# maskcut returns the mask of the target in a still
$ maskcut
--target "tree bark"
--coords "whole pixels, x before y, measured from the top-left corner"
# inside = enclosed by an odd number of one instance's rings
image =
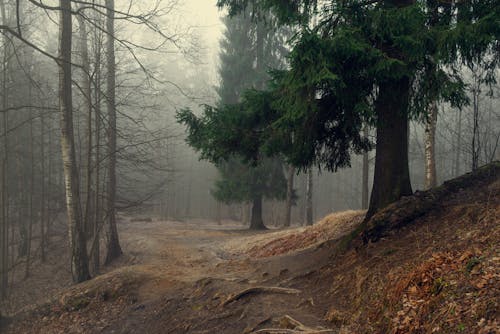
[[[31,254],[32,238],[32,234],[33,224],[35,219],[34,204],[34,177],[35,171],[34,166],[35,162],[34,153],[34,145],[33,122],[33,115],[32,110],[33,109],[29,108],[30,128],[29,130],[30,136],[29,150],[30,154],[30,175],[29,198],[29,218],[27,240],[26,264],[25,269],[25,279],[29,277],[30,269]],[[28,103],[31,104],[31,84],[29,84],[28,89]]]
[[[100,182],[100,163],[101,125],[101,46],[101,42],[100,38],[96,38],[95,57],[95,66],[94,87],[95,115],[94,119],[95,143],[95,149],[94,196],[94,226],[93,235],[94,241],[91,247],[91,256],[90,263],[94,276],[98,273],[100,269],[100,228],[102,224],[102,218],[100,200],[101,189]]]
[[[286,203],[285,212],[285,217],[283,225],[285,227],[289,227],[291,224],[291,214],[293,202],[293,192],[295,169],[291,164],[288,168],[287,187]]]
[[[86,137],[86,146],[87,150],[86,161],[85,193],[86,195],[84,215],[83,221],[84,223],[87,236],[91,236],[93,232],[93,218],[90,212],[92,201],[91,195],[92,193],[92,104],[91,91],[90,66],[87,40],[88,42],[86,26],[83,17],[78,15],[77,18],[80,31],[80,48],[82,64],[82,92],[84,96],[85,104],[84,108],[86,115],[86,128],[87,132]]]
[[[85,233],[84,235],[80,205],[79,178],[76,162],[76,157],[74,141],[72,97],[72,80],[71,57],[72,33],[71,1],[60,0],[61,13],[60,14],[60,31],[59,78],[59,97],[61,132],[61,149],[62,153],[66,195],[66,202],[68,218],[68,225],[71,254],[71,265],[72,277],[74,282],[81,282],[89,279],[88,260],[87,255]]]
[[[478,79],[476,73],[473,73],[474,81],[474,86],[472,90],[473,100],[473,123],[472,146],[472,171],[474,171],[478,168],[479,164],[480,143],[479,122],[479,106],[480,84],[480,79]]]
[[[364,211],[368,208],[369,192],[369,155],[368,151],[363,153],[362,172],[362,201],[361,206]],[[363,131],[365,138],[368,137],[369,133],[368,127],[369,126],[365,125]]]
[[[108,125],[108,177],[107,200],[107,252],[105,262],[107,265],[120,256],[122,252],[119,240],[116,223],[116,210],[115,206],[116,198],[116,119],[115,86],[115,64],[114,41],[114,0],[105,0],[107,16],[106,24],[107,34],[107,97]]]
[[[8,125],[8,112],[3,112],[3,133],[5,134],[3,140],[3,156],[1,157],[0,170],[1,183],[0,200],[1,211],[0,222],[0,300],[7,298],[8,286],[8,236],[9,232],[8,219],[9,214],[8,199],[9,194],[7,181],[8,153]],[[2,108],[6,109],[8,105],[7,79],[8,63],[9,56],[8,53],[8,40],[5,34],[3,35],[2,74]],[[0,1],[0,9],[2,17],[2,24],[7,24],[7,19],[4,1]]]
[[[41,181],[40,210],[40,236],[41,262],[44,263],[46,259],[45,250],[45,236],[46,238],[45,230],[46,214],[47,214],[45,205],[46,199],[46,192],[45,181],[46,177],[45,172],[45,158],[46,160],[45,151],[45,120],[44,111],[40,111],[40,156],[41,171],[40,173],[41,177]]]
[[[382,83],[379,87],[379,94],[375,106],[375,110],[377,117],[377,132],[376,155],[373,186],[370,201],[370,205],[365,219],[369,219],[376,211],[399,199],[403,196],[412,195],[412,190],[410,180],[408,162],[408,118],[407,113],[410,83],[408,77],[403,79]]]
[[[266,229],[266,227],[263,222],[262,213],[262,195],[256,195],[252,202],[252,207],[250,223],[250,229],[253,230],[262,230]]]
[[[429,117],[426,123],[425,128],[425,190],[435,187],[437,184],[436,168],[435,153],[435,138],[437,119],[438,109],[436,100],[430,105]]]
[[[307,173],[306,194],[306,216],[305,223],[308,227],[309,226],[313,225],[313,203],[312,199],[313,193],[313,173],[312,168],[313,167],[309,168]]]

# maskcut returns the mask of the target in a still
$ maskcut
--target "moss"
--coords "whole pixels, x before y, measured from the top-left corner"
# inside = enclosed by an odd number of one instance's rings
[[[65,300],[63,306],[69,311],[77,311],[83,309],[89,305],[91,301],[91,300],[88,296],[84,295],[78,295],[72,297]]]
[[[395,249],[389,249],[385,250],[382,254],[384,256],[388,256],[393,254],[397,252],[397,250]]]
[[[467,263],[465,268],[467,272],[467,273],[471,273],[474,267],[481,263],[481,259],[478,257],[472,257]]]
[[[436,296],[442,292],[444,288],[448,286],[449,284],[441,277],[440,277],[435,280],[434,280],[431,292],[434,296]]]

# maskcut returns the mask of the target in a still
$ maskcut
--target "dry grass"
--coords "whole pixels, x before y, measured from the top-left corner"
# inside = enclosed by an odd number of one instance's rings
[[[357,226],[361,223],[365,215],[365,211],[357,211],[352,210],[329,214],[314,225],[305,227],[293,228],[243,237],[230,240],[225,246],[225,250],[233,254],[242,255],[248,255],[252,257],[266,257],[279,255],[305,249],[329,240],[338,239],[352,231]]]

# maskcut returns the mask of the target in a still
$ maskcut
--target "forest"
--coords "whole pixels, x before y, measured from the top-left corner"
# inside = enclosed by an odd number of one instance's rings
[[[487,334],[500,332],[500,105],[500,2],[489,0],[0,0],[0,333],[469,333]]]

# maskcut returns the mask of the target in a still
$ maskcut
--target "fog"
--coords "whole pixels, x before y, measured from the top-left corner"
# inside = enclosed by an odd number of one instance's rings
[[[78,14],[79,2],[73,2],[71,60],[62,60],[59,13],[57,1],[43,2],[48,8],[25,1],[16,13],[16,1],[2,1],[2,104],[0,113],[2,166],[2,236],[3,278],[2,299],[4,312],[13,312],[21,307],[16,301],[16,292],[23,290],[24,277],[35,276],[46,256],[60,252],[68,243],[67,232],[84,235],[81,249],[89,249],[91,268],[83,280],[98,274],[115,227],[133,220],[196,223],[201,229],[215,223],[238,229],[248,229],[253,211],[251,199],[218,201],[214,195],[223,165],[200,159],[202,154],[186,142],[190,130],[175,115],[188,107],[197,116],[203,115],[206,106],[221,105],[222,69],[222,43],[225,38],[227,10],[217,8],[216,1],[198,0],[134,1],[116,0],[115,5],[114,34],[108,31],[106,11],[110,9],[107,1],[92,2]],[[500,159],[500,141],[499,84],[488,86],[477,80],[482,74],[462,66],[459,70],[469,85],[465,92],[474,103],[460,109],[443,102],[438,103],[435,149],[437,184],[471,171],[475,163],[481,165]],[[312,213],[314,222],[333,212],[366,209],[374,174],[375,149],[364,154],[352,154],[350,166],[334,172],[316,164],[312,166]],[[409,167],[413,190],[425,190],[425,122],[421,116],[409,121]],[[307,169],[294,171],[294,202],[291,211],[291,226],[306,225],[308,178]],[[270,229],[284,228],[287,211],[285,196],[268,199],[264,193],[262,214],[263,222]],[[269,30],[268,36],[274,49],[266,50],[287,68],[289,60],[281,54],[290,51],[293,31]],[[69,90],[62,94],[63,64],[70,64]],[[246,88],[263,88],[270,75],[266,73]],[[289,165],[285,155],[276,155],[281,167],[279,174],[286,175]],[[271,71],[270,62],[262,65],[260,60],[251,60],[250,68],[257,70],[260,65]],[[69,203],[72,199],[80,212],[67,218]],[[64,257],[65,278],[69,282],[69,250]],[[376,143],[376,130],[373,125],[366,130],[370,141]],[[72,95],[71,110],[60,101]],[[109,90],[109,77],[116,79],[113,91]],[[244,72],[239,83],[254,74]],[[368,174],[363,174],[363,164],[367,162]],[[72,115],[72,121],[65,121],[62,116]],[[111,48],[116,54],[109,63]],[[249,31],[258,33],[259,29],[252,26]],[[116,139],[116,148],[109,145]],[[68,132],[70,122],[74,133]],[[73,198],[67,198],[73,188]]]

